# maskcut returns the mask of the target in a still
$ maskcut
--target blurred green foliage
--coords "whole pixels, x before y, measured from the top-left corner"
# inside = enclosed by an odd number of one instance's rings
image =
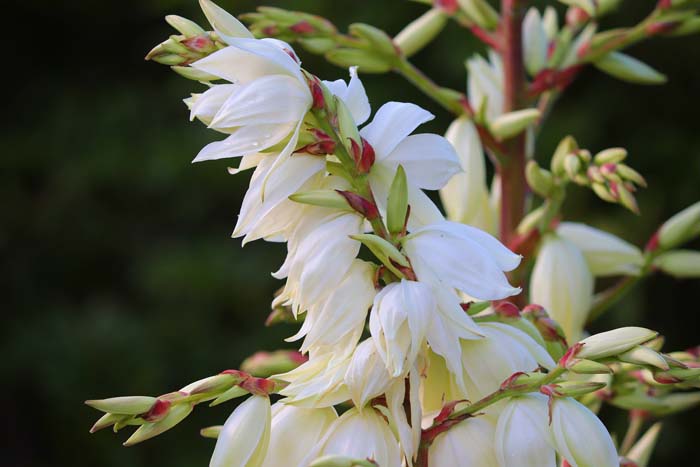
[[[223,422],[231,407],[200,408],[184,423],[159,438],[129,449],[119,445],[127,436],[87,432],[98,413],[81,404],[84,399],[130,394],[158,395],[201,377],[235,366],[257,348],[280,348],[291,328],[263,328],[272,292],[281,284],[268,275],[283,261],[284,246],[258,243],[242,249],[239,240],[228,239],[246,184],[246,176],[231,177],[225,172],[226,161],[192,165],[190,161],[201,146],[217,137],[196,123],[189,123],[181,99],[200,87],[142,59],[146,51],[172,32],[161,17],[172,12],[205,23],[195,0],[90,1],[67,2],[24,2],[5,14],[5,39],[10,38],[4,123],[0,129],[3,156],[0,189],[3,218],[0,233],[4,319],[1,340],[4,413],[1,436],[6,442],[4,466],[205,466],[213,443],[197,436],[200,427]],[[630,163],[647,177],[651,187],[639,194],[643,218],[602,202],[580,189],[565,207],[565,216],[611,230],[640,245],[671,214],[700,198],[700,138],[697,109],[700,98],[700,38],[680,38],[643,43],[630,52],[668,74],[671,83],[657,88],[623,84],[592,70],[585,72],[558,105],[538,144],[538,158],[547,160],[557,141],[569,132],[591,151],[618,145],[630,149]],[[635,290],[600,323],[600,327],[635,322],[656,328],[668,337],[669,349],[697,345],[699,324],[695,282],[656,277]],[[342,28],[355,21],[371,23],[393,35],[425,8],[403,0],[288,0],[263,3],[326,15]],[[442,84],[463,89],[466,77],[461,61],[481,48],[465,31],[452,24],[436,42],[416,57],[416,63]],[[375,108],[387,100],[413,101],[432,110],[438,117],[421,131],[444,131],[450,117],[394,75],[362,76]],[[700,424],[695,413],[675,416],[666,425],[654,465],[668,465],[688,459]],[[628,1],[606,24],[630,24],[651,8],[653,1]],[[347,73],[302,53],[307,68],[327,79],[343,78]],[[249,11],[263,2],[222,0],[221,4],[236,14]]]

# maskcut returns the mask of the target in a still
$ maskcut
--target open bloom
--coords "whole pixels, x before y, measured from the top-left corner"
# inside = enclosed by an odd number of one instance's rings
[[[387,369],[385,364],[380,355],[375,344],[374,340],[370,338],[359,344],[354,351],[344,379],[345,383],[349,389],[353,401],[360,410],[373,398],[379,396],[387,391],[392,382],[392,378]]]
[[[372,459],[379,465],[383,467],[400,467],[402,463],[402,457],[398,442],[387,422],[375,409],[371,408],[361,411],[353,407],[332,423],[326,435],[311,452],[304,465],[324,455],[341,455],[358,459]]]
[[[568,341],[575,342],[580,338],[592,303],[593,293],[593,277],[580,250],[571,242],[556,235],[550,235],[545,238],[536,261],[530,282],[530,301],[546,308],[551,317],[561,325]]]
[[[220,433],[210,461],[210,467],[261,467],[266,454],[270,437],[271,413],[269,397],[253,395],[237,407],[226,421]]]
[[[413,364],[419,352],[424,345],[429,323],[436,310],[436,303],[429,286],[420,282],[401,280],[401,282],[389,284],[376,295],[370,316],[370,331],[379,353],[386,365],[388,370],[393,377],[403,376]]]
[[[500,467],[518,467],[523,466],[556,467],[556,455],[553,448],[552,436],[549,427],[547,397],[541,394],[531,394],[518,397],[511,398],[503,409],[499,417],[496,430],[495,441],[496,453]]]
[[[449,219],[453,221],[474,226],[491,233],[495,231],[495,210],[492,206],[486,180],[485,157],[479,136],[473,122],[465,117],[460,117],[452,122],[444,136],[454,147],[459,158],[460,164],[463,171],[455,174],[440,191],[440,197]]]
[[[568,222],[561,222],[557,228],[557,234],[575,245],[582,253],[591,272],[594,276],[627,275],[638,275],[644,260],[642,253],[637,247],[607,232],[580,223]]]
[[[470,467],[474,466],[485,467],[504,467],[497,462],[494,447],[494,437],[495,427],[490,421],[482,417],[467,419],[452,427],[447,431],[437,436],[429,450],[429,466]],[[520,465],[534,466],[535,464],[520,463]]]
[[[436,190],[442,188],[453,175],[462,170],[452,145],[441,136],[433,134],[422,134],[410,135],[418,126],[434,118],[432,114],[414,104],[408,103],[390,102],[383,105],[377,112],[372,121],[360,130],[360,135],[370,143],[375,153],[375,162],[370,171],[369,181],[381,212],[385,212],[389,190],[398,166],[402,165],[406,172],[408,183],[408,202],[411,207],[411,214],[408,227],[428,224],[444,219],[439,210],[421,189]]]
[[[332,407],[316,409],[302,408],[278,402],[272,406],[272,412],[270,443],[262,467],[278,467],[283,465],[291,467],[306,467],[302,464],[311,446],[315,446],[324,435],[328,428],[338,416]]]

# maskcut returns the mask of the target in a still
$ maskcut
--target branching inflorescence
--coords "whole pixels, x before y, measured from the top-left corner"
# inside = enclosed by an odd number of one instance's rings
[[[619,0],[570,0],[563,26],[552,6],[541,13],[519,0],[502,0],[500,13],[483,0],[422,0],[432,8],[393,39],[376,27],[354,23],[346,35],[322,17],[268,7],[243,16],[248,27],[209,0],[199,0],[213,32],[177,15],[165,18],[178,31],[146,56],[205,86],[185,101],[192,116],[226,137],[203,147],[194,161],[239,158],[231,174],[254,168],[233,237],[287,243],[287,258],[274,276],[286,283],[275,298],[268,322],[293,321],[301,327],[289,341],[301,341],[299,350],[256,354],[240,366],[157,397],[136,396],[86,401],[104,414],[91,429],[138,427],[125,444],[132,445],[161,434],[185,419],[197,404],[218,405],[247,395],[222,426],[204,428],[201,435],[218,439],[210,463],[211,467],[478,466],[646,466],[661,426],[655,424],[640,438],[643,423],[700,404],[700,352],[661,353],[663,338],[643,327],[626,327],[586,337],[585,327],[643,278],[658,270],[682,277],[700,277],[700,253],[676,248],[700,234],[700,203],[691,206],[663,224],[643,251],[611,234],[580,223],[560,221],[568,185],[586,186],[602,199],[638,213],[634,192],[647,182],[625,162],[627,151],[612,147],[593,154],[570,137],[563,138],[546,170],[535,160],[535,137],[556,98],[589,63],[622,80],[651,84],[665,81],[661,74],[619,50],[649,37],[686,34],[700,30],[695,1],[663,1],[637,26],[598,32],[598,18],[619,5]],[[466,62],[469,78],[466,93],[439,86],[409,62],[409,57],[429,43],[452,18],[491,48],[488,57],[475,56]],[[456,117],[444,136],[412,133],[434,115],[412,103],[388,102],[373,112],[358,73],[398,72]],[[350,70],[350,80],[324,81],[302,67],[292,43]],[[596,415],[603,403],[630,411],[630,428],[618,446]],[[595,277],[620,276],[617,285],[594,295]],[[448,221],[423,190],[439,190]],[[485,153],[497,172],[487,184]],[[368,250],[369,261],[357,258],[363,246]],[[530,209],[533,194],[542,201]]]

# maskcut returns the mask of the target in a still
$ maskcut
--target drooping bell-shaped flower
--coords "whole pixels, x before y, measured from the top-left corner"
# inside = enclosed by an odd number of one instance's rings
[[[556,235],[548,235],[544,240],[539,252],[530,281],[530,301],[543,306],[548,312],[561,326],[569,342],[576,342],[580,338],[592,303],[593,293],[593,277],[580,250],[571,242]]]
[[[594,276],[629,275],[638,275],[644,262],[644,258],[639,248],[607,232],[580,223],[568,222],[561,222],[557,228],[557,234],[575,245],[582,253],[591,272]]]
[[[520,262],[521,257],[511,251],[491,235],[476,228],[448,221],[443,221],[414,230],[402,240],[404,248],[420,281],[431,283],[447,289],[457,289],[475,298],[482,300],[493,300],[502,299],[520,292],[519,288],[511,287],[504,272],[514,270]]]
[[[551,427],[553,442],[558,453],[573,467],[615,467],[619,465],[618,455],[612,440],[606,428],[597,416],[582,404],[571,398],[561,398],[554,401],[552,408],[552,422]]]
[[[271,414],[270,400],[267,396],[253,395],[237,407],[226,421],[218,437],[215,448],[210,461],[210,467],[260,467],[266,455],[270,438]]]
[[[358,459],[372,459],[381,467],[400,467],[402,463],[402,457],[398,441],[384,418],[375,409],[370,408],[360,411],[353,407],[332,423],[325,436],[311,452],[305,461],[305,465],[320,457],[327,455],[341,455]]]
[[[385,393],[392,382],[392,378],[387,369],[377,349],[374,339],[370,338],[360,343],[354,351],[344,378],[345,383],[349,390],[353,401],[356,407],[361,410],[371,399]]]
[[[499,467],[556,467],[556,454],[553,448],[552,434],[549,428],[548,402],[546,396],[539,394],[531,394],[522,396],[511,398],[503,409],[498,419],[495,436],[495,449]]]
[[[467,467],[477,466],[482,467],[504,467],[497,462],[494,446],[495,427],[492,422],[483,417],[475,417],[462,421],[445,432],[437,436],[429,449],[429,465],[434,466]],[[531,466],[522,462],[521,466]]]
[[[436,303],[430,287],[423,283],[414,281],[402,280],[398,282],[389,284],[376,295],[371,312],[369,325],[371,334],[378,352],[392,377],[396,377],[404,375],[412,365],[425,343],[429,324],[432,317],[436,312]]]
[[[400,164],[406,172],[408,184],[408,202],[411,207],[409,226],[417,226],[439,221],[443,218],[439,210],[421,189],[436,190],[442,188],[454,174],[461,170],[455,151],[449,142],[441,136],[433,134],[410,134],[420,125],[434,118],[433,114],[412,103],[388,102],[377,111],[372,121],[360,130],[360,135],[369,142],[375,152],[375,162],[369,173],[369,181],[381,213],[386,211],[386,200],[397,168]]]
[[[556,364],[544,348],[526,333],[508,324],[494,322],[479,324],[484,338],[475,340],[462,341],[462,366],[464,370],[467,393],[467,398],[471,400],[478,400],[496,390],[509,377],[517,372],[530,372],[535,370],[540,366],[549,369],[553,368]]]
[[[523,36],[523,56],[525,65],[528,72],[533,77],[546,66],[549,40],[547,34],[544,23],[540,14],[536,8],[531,7],[525,15],[522,26]]]
[[[309,360],[293,370],[283,374],[275,375],[274,378],[290,383],[279,392],[287,398],[283,401],[300,407],[313,408],[331,407],[352,398],[345,383],[345,376],[349,366],[352,354],[348,354],[349,345],[343,345],[339,354],[330,352],[317,354],[311,354]]]
[[[335,410],[331,407],[315,409],[302,408],[278,402],[272,406],[271,412],[272,416],[271,425],[270,443],[262,467],[276,467],[284,465],[291,467],[306,467],[302,463],[311,447],[316,445],[322,438],[331,424],[337,417]]]
[[[488,187],[486,182],[485,155],[476,129],[472,121],[464,116],[452,121],[444,137],[453,145],[459,158],[460,164],[463,171],[455,174],[440,191],[440,197],[449,219],[453,221],[471,225],[491,233],[495,231],[495,212],[491,206]]]
[[[477,55],[467,61],[468,80],[467,87],[469,100],[472,107],[478,112],[484,106],[487,120],[492,121],[503,114],[504,105],[503,84],[503,65],[500,57],[496,52],[490,51],[488,61],[481,56]]]

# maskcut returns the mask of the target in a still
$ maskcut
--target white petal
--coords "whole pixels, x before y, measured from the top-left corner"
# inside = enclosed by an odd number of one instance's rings
[[[354,119],[356,124],[360,125],[366,121],[370,116],[371,110],[367,95],[363,85],[357,74],[357,66],[349,68],[351,78],[348,84],[341,79],[331,82],[327,81],[323,81],[332,93],[340,98],[345,103]]]
[[[377,112],[372,121],[362,129],[360,133],[373,147],[378,161],[390,154],[398,144],[420,125],[434,118],[431,113],[414,104],[408,103],[390,102],[383,105]]]
[[[267,396],[251,396],[236,408],[226,421],[219,436],[210,461],[210,467],[258,467],[262,462],[269,443],[271,417],[270,404]]]
[[[248,154],[257,153],[276,144],[281,141],[291,133],[294,129],[294,124],[283,125],[275,124],[261,125],[248,126],[237,129],[229,136],[225,140],[210,143],[201,150],[192,162],[199,162],[209,160],[216,160],[226,158],[240,157]]]
[[[200,6],[212,27],[218,32],[233,37],[253,37],[252,33],[239,21],[225,10],[209,0],[200,0]]]
[[[228,128],[249,125],[295,123],[303,117],[310,107],[312,99],[308,88],[302,87],[295,78],[285,75],[271,75],[262,77],[235,89],[221,106],[209,125],[213,128]]]
[[[556,461],[555,452],[551,445],[551,436],[548,429],[548,411],[546,398],[538,393],[526,396],[512,398],[503,410],[499,417],[496,429],[496,453],[500,467],[519,467],[523,466],[542,467],[556,467]]]
[[[256,52],[264,53],[256,53],[237,47],[229,46],[215,52],[195,62],[191,66],[195,69],[209,73],[231,82],[231,83],[244,84],[264,76],[277,74],[290,75],[288,67],[278,62],[283,58],[279,54],[286,56],[284,52],[274,45],[261,43],[256,46]],[[251,41],[262,42],[255,39],[248,39],[244,41]],[[249,42],[243,42],[245,46]],[[287,59],[292,60],[288,55]]]
[[[442,188],[453,175],[461,171],[461,166],[452,145],[443,137],[432,134],[418,134],[409,136],[399,143],[387,157],[381,160],[381,164],[396,170],[397,165],[402,165],[405,170],[409,183],[423,189],[436,190]]]

